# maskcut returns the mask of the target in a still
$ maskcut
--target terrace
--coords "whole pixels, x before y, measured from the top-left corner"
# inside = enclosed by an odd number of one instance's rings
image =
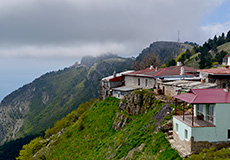
[[[216,126],[212,123],[208,121],[200,119],[192,115],[184,115],[184,118],[183,115],[180,116],[175,116],[175,118],[181,121],[191,127],[214,127]]]

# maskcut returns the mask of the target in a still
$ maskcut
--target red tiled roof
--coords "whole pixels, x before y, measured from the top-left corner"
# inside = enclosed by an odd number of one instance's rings
[[[227,92],[223,89],[215,88],[212,88],[208,89],[193,89],[188,93],[186,93],[174,96],[174,98],[176,98],[189,103],[194,104],[207,104],[224,103],[230,103],[230,92]]]
[[[184,69],[184,74],[187,75],[193,75],[192,73],[197,71],[196,69],[184,66],[171,66],[172,67],[164,68],[159,68],[156,72],[155,69],[153,69],[147,68],[147,69],[134,72],[126,74],[125,75],[133,76],[148,77],[166,76],[176,75],[180,75],[181,69],[181,67],[185,68]]]
[[[116,77],[109,79],[110,82],[114,82],[121,81],[123,77],[124,76],[120,76]]]
[[[198,70],[198,72],[203,72],[214,75],[230,75],[230,69],[228,68],[216,68],[214,69],[206,69]]]

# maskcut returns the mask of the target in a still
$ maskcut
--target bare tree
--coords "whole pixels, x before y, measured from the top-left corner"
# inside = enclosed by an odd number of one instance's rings
[[[133,62],[132,68],[136,70],[142,70],[147,68],[151,66],[152,65],[154,67],[159,67],[161,63],[160,60],[159,55],[156,55],[156,54],[152,52],[142,57],[140,61],[137,61],[137,60]]]

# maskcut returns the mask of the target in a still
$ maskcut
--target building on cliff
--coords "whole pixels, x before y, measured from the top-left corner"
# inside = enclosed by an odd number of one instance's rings
[[[191,153],[199,153],[202,149],[211,147],[215,147],[219,148],[229,146],[230,144],[230,115],[229,117],[230,109],[230,94],[229,90],[216,88],[214,89],[192,89],[190,92],[174,96],[175,99],[182,102],[183,109],[182,110],[182,115],[176,115],[179,113],[176,106],[176,114],[173,118],[173,134],[174,140],[180,144],[185,150]],[[190,114],[187,115],[185,111],[185,105],[188,104],[192,105],[192,108],[190,110]]]
[[[113,96],[120,99],[124,98],[124,96],[129,94],[133,91],[139,89],[152,89],[159,94],[163,94],[171,97],[178,94],[185,93],[192,89],[207,88],[224,88],[230,84],[230,69],[226,68],[212,69],[197,70],[193,68],[179,65],[180,66],[173,66],[166,68],[155,68],[151,67],[144,70],[136,71],[131,71],[123,72],[119,74],[103,78],[101,81],[101,94],[103,99],[108,96]]]
[[[174,81],[179,80],[200,80],[196,78],[197,74],[197,73],[196,69],[184,66],[170,66],[172,67],[164,68],[155,68],[151,67],[144,70],[137,71],[124,74],[123,73],[125,84],[126,85],[117,88],[113,88],[113,96],[117,97],[118,98],[123,98],[123,96],[128,94],[132,92],[134,90],[142,88],[145,89],[155,89],[157,93],[158,91],[162,92],[162,94],[169,93],[165,91],[165,87],[163,83],[164,82]],[[122,93],[122,96],[118,95]],[[171,94],[174,95],[174,92]]]
[[[123,86],[125,82],[124,81],[124,74],[129,73],[134,71],[127,71],[119,73],[117,73],[114,71],[113,75],[106,77],[102,78],[102,80],[100,82],[99,91],[99,95],[100,99],[105,99],[107,97],[112,95],[112,88]]]
[[[170,66],[172,67],[164,68],[155,68],[151,67],[144,70],[136,71],[130,71],[124,72],[107,77],[106,77],[101,80],[100,87],[100,95],[101,99],[103,99],[108,96],[113,96],[117,98],[121,99],[126,95],[130,94],[132,91],[143,88],[144,89],[154,89],[157,91],[161,90],[160,91],[164,94],[169,92],[165,92],[165,90],[163,82],[166,82],[180,80],[200,80],[196,78],[197,74],[197,73],[196,69],[184,66]],[[173,91],[171,95],[175,95]],[[177,92],[180,93],[182,92]]]
[[[230,83],[230,70],[227,66],[227,68],[222,68],[206,69],[198,70],[199,74],[200,72],[200,77],[203,81],[211,83],[215,83],[217,86],[217,88],[224,88],[229,87]]]

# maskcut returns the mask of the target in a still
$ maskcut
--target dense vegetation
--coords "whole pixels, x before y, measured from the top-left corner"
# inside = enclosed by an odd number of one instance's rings
[[[127,158],[129,157],[135,159],[181,159],[175,150],[173,150],[168,142],[165,138],[165,135],[161,132],[154,133],[153,130],[155,121],[152,120],[152,116],[156,114],[161,108],[162,104],[157,101],[150,108],[147,113],[134,116],[129,115],[125,112],[121,112],[118,106],[120,101],[120,100],[111,97],[99,102],[92,107],[87,107],[90,109],[83,113],[77,121],[64,130],[66,131],[59,137],[56,135],[51,136],[48,140],[42,140],[39,138],[35,139],[23,147],[18,158],[19,160],[36,158],[45,159],[116,159]],[[112,127],[117,114],[124,114],[124,116],[129,116],[132,121],[129,121],[128,125],[121,130],[116,132]],[[48,147],[45,147],[49,141],[53,141]],[[31,157],[36,153],[35,157]],[[76,113],[79,112],[77,108]]]
[[[166,63],[162,65],[164,67],[175,66],[176,62],[180,62],[184,65],[191,67],[200,68],[200,69],[213,67],[215,65],[221,65],[223,61],[223,58],[229,53],[230,49],[229,50],[230,42],[230,31],[225,35],[223,32],[222,35],[217,37],[216,34],[213,39],[209,39],[201,46],[200,46],[195,43],[189,42],[184,42],[193,46],[193,48],[192,49],[188,49],[185,51],[181,52],[177,58],[168,59]]]

